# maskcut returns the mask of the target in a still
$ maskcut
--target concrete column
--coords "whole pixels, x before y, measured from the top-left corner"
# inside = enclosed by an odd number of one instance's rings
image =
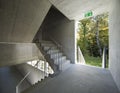
[[[111,7],[111,9],[109,17],[109,24],[110,22],[109,27],[109,31],[110,29],[109,34],[109,39],[110,37],[109,42],[109,59],[110,65],[109,63],[110,70],[117,85],[120,91],[120,0],[112,0]]]

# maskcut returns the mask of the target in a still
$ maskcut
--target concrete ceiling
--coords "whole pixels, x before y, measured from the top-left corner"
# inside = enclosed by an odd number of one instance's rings
[[[0,0],[0,42],[11,42],[24,43],[28,43],[32,42],[33,39],[39,28],[48,12],[51,6],[51,3],[46,0]]]
[[[49,0],[53,5],[67,17],[71,20],[76,20],[84,18],[84,14],[89,11],[93,11],[93,16],[96,15],[106,12],[109,12],[110,8],[111,0]]]

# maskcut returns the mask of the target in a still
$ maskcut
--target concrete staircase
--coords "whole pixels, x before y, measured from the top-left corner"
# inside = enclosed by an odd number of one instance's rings
[[[51,78],[49,77],[42,81],[36,84],[27,90],[21,93],[120,93],[115,83],[109,70],[104,69],[100,68],[87,66],[83,65],[74,64],[68,69],[61,73],[57,76],[53,78]]]
[[[53,77],[59,74],[60,74],[60,72],[64,71],[70,67],[71,66],[70,62],[71,61],[67,59],[67,58],[63,53],[59,47],[51,41],[42,41],[36,45],[38,45],[38,47],[43,54],[46,60],[49,64],[53,70],[54,72],[54,74],[50,74],[47,76],[46,76],[42,79],[36,83],[32,85],[28,88],[22,92],[20,93],[32,93],[39,90],[40,88],[44,87],[47,83],[53,79],[55,79],[51,77]]]
[[[43,53],[46,60],[52,68],[54,72],[54,75],[59,74],[59,72],[64,71],[71,66],[70,61],[71,60],[68,60],[66,56],[64,54],[62,50],[59,46],[55,44],[51,41],[41,41],[39,47],[42,53]]]
[[[36,83],[30,86],[30,87],[20,93],[30,93],[31,91],[35,91],[40,90],[38,89],[44,87],[47,83],[48,82],[53,79],[50,77],[52,76],[47,76],[49,77],[45,77],[44,79],[41,79],[41,81],[39,81]]]

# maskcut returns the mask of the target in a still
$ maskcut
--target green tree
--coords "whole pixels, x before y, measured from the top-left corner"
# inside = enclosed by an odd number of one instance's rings
[[[102,53],[103,47],[106,47],[104,46],[108,47],[108,13],[104,13],[104,14],[96,16],[96,17],[87,18],[87,19],[80,20],[79,26],[79,30],[78,35],[79,33],[80,39],[78,41],[78,45],[80,46],[82,51],[84,55],[87,54],[91,56],[102,56]]]

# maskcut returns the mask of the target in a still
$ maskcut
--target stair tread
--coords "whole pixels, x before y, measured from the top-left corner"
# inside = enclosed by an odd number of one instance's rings
[[[52,60],[57,61],[59,60],[60,61],[65,61],[66,60],[66,56],[63,56],[59,57],[58,59],[56,58]]]
[[[52,43],[52,41],[47,41],[44,40],[40,41],[40,43]]]
[[[52,44],[53,43],[41,43],[41,46],[45,47],[48,46],[50,47],[51,45],[51,47],[56,45]]]
[[[50,55],[51,59],[53,59],[57,57],[61,57],[63,55],[60,51],[59,54],[55,53],[54,53]]]
[[[53,49],[48,51],[47,50],[47,54],[51,54],[50,55],[54,53],[58,53],[60,51],[57,49]]]
[[[57,55],[55,56],[59,55],[63,55],[63,53],[59,51],[58,53],[56,52],[52,53],[51,56],[52,56],[55,55],[53,56]]]
[[[44,46],[44,50],[47,51],[50,47],[51,46]],[[57,47],[56,46],[52,46],[52,49],[57,49]]]
[[[59,66],[62,71],[64,71],[69,68],[72,64],[71,65],[70,60],[66,60],[66,62],[65,62],[61,65]],[[62,67],[61,68],[61,66],[62,66]]]
[[[64,65],[70,64],[70,63],[69,59],[68,61],[65,55],[63,55],[63,54],[57,47],[53,42],[49,41],[41,41],[41,45],[44,52],[45,50],[45,53],[49,56],[46,56],[46,58],[50,65],[54,71],[58,71],[59,69],[59,67],[57,66],[61,65],[66,66]],[[48,49],[51,47],[54,47],[52,49]],[[64,68],[66,68],[65,66]]]
[[[23,93],[29,93],[29,91],[33,91],[38,89],[39,88],[43,86],[49,81],[53,78],[50,77],[45,78],[43,81],[40,81],[34,85],[31,86],[22,92]],[[38,86],[40,87],[37,87]]]

